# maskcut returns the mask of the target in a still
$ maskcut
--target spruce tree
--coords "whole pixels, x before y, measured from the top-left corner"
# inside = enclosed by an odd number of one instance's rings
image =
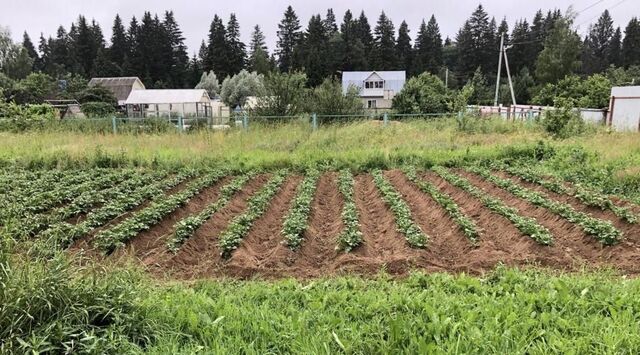
[[[234,75],[240,72],[246,65],[246,56],[247,56],[245,44],[240,39],[240,27],[235,14],[231,13],[226,30],[226,40],[228,49],[229,65],[229,74]]]
[[[374,39],[372,34],[370,25],[364,11],[362,11],[356,23],[356,30],[357,36],[364,48],[364,57],[366,61],[365,69],[369,70],[373,70],[373,63],[372,54],[374,43]]]
[[[84,16],[80,15],[77,21],[77,37],[73,43],[75,58],[79,65],[79,74],[86,78],[92,76],[94,70],[95,62],[97,55],[98,49],[94,42],[95,38],[91,28],[87,22]]]
[[[547,37],[544,44],[544,48],[537,59],[536,64],[536,77],[540,83],[555,83],[568,75],[572,74],[580,67],[581,41],[579,36],[571,27],[571,19],[563,19],[556,20],[553,28]]]
[[[477,68],[480,67],[483,73],[489,73],[495,71],[495,59],[497,59],[495,44],[495,36],[496,30],[495,20],[489,20],[488,16],[483,7],[479,5],[459,31],[456,37],[458,56],[458,62],[457,69],[459,73],[464,79],[471,78],[474,74]]]
[[[413,74],[417,75],[423,72],[427,71],[435,75],[440,69],[443,64],[443,44],[438,24],[434,16],[432,15],[427,25],[423,20],[419,30],[415,45],[416,49],[416,54]]]
[[[394,26],[392,22],[383,11],[382,11],[374,31],[374,43],[372,51],[373,69],[378,71],[387,70],[396,70],[398,66],[398,59],[396,56],[396,43]]]
[[[331,37],[338,32],[338,28],[335,15],[333,9],[329,8],[326,15],[325,19],[323,21],[324,26],[325,30],[325,34],[330,38]]]
[[[530,52],[530,41],[531,35],[528,23],[526,19],[521,19],[516,22],[510,37],[510,40],[513,46],[509,51],[509,63],[514,73],[519,73],[524,68],[528,68],[532,65],[529,57],[527,57]]]
[[[309,23],[299,47],[300,63],[307,75],[307,81],[308,85],[314,87],[320,84],[329,74],[328,63],[326,59],[328,44],[328,39],[325,30],[325,26],[319,14],[311,17]]]
[[[129,51],[127,56],[123,64],[123,71],[124,75],[132,75],[140,77],[146,85],[147,84],[144,80],[142,69],[142,62],[139,43],[140,26],[135,16],[133,16],[130,22],[127,32],[127,44]]]
[[[111,44],[109,52],[109,56],[111,61],[122,67],[127,56],[130,50],[129,44],[127,38],[126,32],[120,16],[117,13],[112,28]]]
[[[413,59],[414,54],[409,33],[410,31],[406,22],[407,21],[403,21],[400,26],[398,30],[398,34],[396,46],[396,54],[398,62],[398,66],[400,70],[404,70],[409,73],[413,72],[412,71],[412,67]]]
[[[269,55],[265,40],[265,36],[262,31],[259,25],[256,25],[252,33],[249,51],[249,62],[248,60],[249,69],[260,74],[266,74],[271,71],[272,68],[269,59]]]
[[[622,46],[622,53],[623,63],[626,68],[633,65],[640,65],[640,22],[637,17],[633,17],[629,22],[625,30],[625,35]]]
[[[622,36],[620,27],[617,27],[611,39],[609,48],[608,59],[608,66],[612,65],[618,67],[622,65]]]
[[[583,69],[585,73],[590,74],[602,72],[608,67],[608,63],[612,37],[614,36],[615,30],[613,24],[613,20],[606,9],[594,25],[590,26],[589,32],[586,38],[583,53]]]
[[[171,68],[170,71],[171,87],[178,88],[185,88],[190,87],[187,79],[187,73],[189,65],[189,58],[184,41],[185,39],[172,11],[166,11],[162,25],[167,36],[171,48],[170,52],[166,54]]]
[[[26,50],[28,55],[33,61],[33,66],[32,70],[40,70],[40,57],[36,49],[27,32],[25,31],[23,35],[23,40],[22,45],[25,49]]]
[[[204,65],[204,71],[208,72],[212,70],[216,73],[221,80],[231,75],[231,69],[229,65],[229,49],[227,41],[226,29],[221,19],[218,15],[215,15],[210,27],[208,45],[207,56]]]
[[[347,10],[344,15],[340,30],[340,34],[342,38],[342,46],[340,50],[341,62],[340,68],[344,71],[365,70],[367,61],[365,55],[365,49],[359,34],[358,21],[354,19],[350,10]]]
[[[300,23],[298,18],[292,7],[289,5],[284,14],[284,17],[278,26],[279,29],[277,33],[278,39],[276,53],[278,57],[278,65],[281,71],[287,72],[294,68],[294,50],[298,45],[302,36]]]

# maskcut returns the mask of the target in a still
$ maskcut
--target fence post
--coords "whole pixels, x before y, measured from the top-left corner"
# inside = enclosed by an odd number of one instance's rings
[[[314,113],[312,115],[312,127],[313,131],[316,131],[317,129],[317,115],[318,114]]]
[[[383,116],[383,122],[384,126],[387,126],[388,122],[388,114],[386,111]]]
[[[182,116],[179,116],[178,119],[179,130],[182,132],[184,132],[184,124]]]
[[[112,124],[113,134],[117,134],[117,130],[116,117],[114,116],[112,116]]]
[[[243,127],[246,131],[248,128],[248,116],[246,112],[243,112]]]

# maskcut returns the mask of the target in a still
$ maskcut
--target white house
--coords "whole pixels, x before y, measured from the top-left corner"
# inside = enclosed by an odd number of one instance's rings
[[[618,131],[640,131],[640,86],[628,86],[624,87],[612,87],[609,109],[608,124]]]
[[[200,89],[148,89],[146,90],[133,90],[125,102],[128,117],[165,117],[169,118],[174,117],[212,117],[212,102],[206,90]]]
[[[392,105],[392,100],[395,95],[402,90],[406,81],[406,71],[354,71],[352,72],[343,72],[342,77],[342,83],[343,93],[346,93],[349,87],[354,86],[360,90],[360,96],[362,99],[364,107],[368,109],[389,109]]]

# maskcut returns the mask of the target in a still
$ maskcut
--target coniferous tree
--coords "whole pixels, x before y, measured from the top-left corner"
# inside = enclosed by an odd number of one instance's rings
[[[383,11],[380,16],[374,31],[374,43],[372,51],[372,57],[374,70],[395,70],[398,66],[398,59],[396,56],[396,43],[394,26],[392,22]]]
[[[622,53],[623,63],[626,68],[633,65],[640,65],[640,22],[637,17],[633,17],[629,22],[625,30],[625,35],[622,46]]]
[[[262,31],[259,25],[256,25],[252,34],[249,49],[249,60],[248,64],[251,71],[254,71],[260,74],[266,74],[272,70],[271,64],[269,59],[269,55],[265,40],[265,36]]]
[[[124,26],[120,17],[117,13],[113,25],[112,29],[111,44],[109,51],[110,60],[122,68],[130,50],[129,44]]]
[[[319,14],[311,17],[303,38],[300,42],[298,54],[301,66],[307,74],[307,81],[308,85],[313,87],[319,85],[329,74],[329,70],[327,61],[325,57],[327,52],[328,45],[328,39],[325,30],[325,26]]]
[[[611,39],[610,44],[608,56],[608,62],[609,66],[612,65],[618,67],[622,65],[622,36],[620,27],[617,27]]]
[[[226,40],[228,49],[229,65],[229,75],[235,75],[245,68],[246,64],[246,56],[247,56],[245,44],[240,39],[240,28],[235,14],[231,13],[226,30]]]
[[[602,72],[609,66],[609,55],[611,47],[611,41],[615,32],[613,24],[613,20],[606,9],[596,23],[590,27],[589,32],[585,40],[583,48],[583,69],[585,73],[590,74]]]
[[[356,30],[357,36],[360,41],[363,45],[364,49],[364,57],[366,61],[365,69],[369,70],[373,70],[373,64],[372,55],[374,43],[374,39],[371,31],[371,27],[365,14],[364,11],[362,11],[356,23]]]
[[[434,16],[432,15],[427,25],[423,20],[419,30],[415,45],[416,49],[416,54],[413,74],[417,75],[423,72],[427,71],[433,74],[437,73],[443,64],[443,44],[438,24]]]
[[[138,44],[140,40],[138,40],[140,29],[138,22],[135,16],[133,16],[130,22],[129,27],[127,33],[127,46],[129,51],[123,63],[123,73],[126,75],[134,75],[139,77],[144,83],[144,78],[142,74],[141,58],[140,49]]]
[[[351,11],[347,10],[344,15],[340,30],[342,41],[342,46],[340,50],[341,62],[340,68],[344,71],[364,70],[366,66],[365,49],[358,32],[359,29],[357,20],[354,20]]]
[[[298,18],[292,7],[289,5],[284,14],[284,17],[278,26],[279,29],[277,33],[278,38],[276,51],[278,58],[278,65],[281,71],[287,72],[294,68],[294,50],[298,45],[302,36],[300,23]]]
[[[497,55],[494,56],[495,50],[495,20],[490,21],[482,5],[479,5],[457,34],[456,38],[458,54],[458,59],[457,70],[463,79],[471,78],[474,74],[477,68],[480,67],[483,73],[489,73],[495,70],[495,61]]]
[[[510,41],[513,45],[509,52],[509,63],[513,72],[521,72],[523,68],[531,69],[532,63],[528,56],[530,52],[530,45],[531,35],[528,23],[526,19],[521,19],[516,22],[510,37]]]
[[[23,40],[22,45],[25,49],[26,50],[28,55],[33,61],[33,65],[32,70],[40,70],[40,57],[36,49],[27,32],[25,31],[23,35]]]
[[[167,37],[171,48],[167,58],[170,66],[170,75],[171,87],[178,88],[185,88],[190,87],[186,79],[189,65],[189,59],[182,32],[174,16],[173,11],[166,11],[163,21],[162,26]]]
[[[539,83],[555,83],[563,78],[567,75],[574,73],[581,65],[580,61],[581,47],[581,41],[579,36],[571,27],[571,19],[560,18],[556,21],[552,30],[545,41],[543,50],[537,59],[536,64],[536,76]]]
[[[410,31],[406,22],[407,21],[403,21],[400,26],[398,32],[398,36],[396,46],[396,53],[398,64],[399,69],[404,70],[410,73],[412,69],[413,58],[414,54],[409,33]]]
[[[194,54],[190,60],[187,70],[187,83],[189,88],[194,88],[199,82],[201,78],[202,70],[202,65],[201,61],[198,56]]]
[[[97,56],[97,48],[94,47],[93,38],[90,27],[85,17],[81,15],[77,21],[77,37],[73,43],[76,60],[79,64],[80,74],[85,77],[91,76],[94,70],[95,60]],[[72,38],[76,36],[72,36]]]
[[[335,15],[333,9],[329,8],[327,11],[326,17],[323,21],[325,32],[328,38],[330,38],[335,34],[338,32],[338,28]]]
[[[226,30],[221,18],[215,15],[210,27],[209,36],[207,56],[204,65],[204,71],[208,72],[212,70],[216,73],[221,80],[231,75],[231,69],[229,65],[229,47],[228,47]]]

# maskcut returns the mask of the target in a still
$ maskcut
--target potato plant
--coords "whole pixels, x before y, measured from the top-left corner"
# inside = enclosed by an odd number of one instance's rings
[[[339,236],[337,249],[347,252],[351,251],[362,243],[363,237],[361,232],[357,210],[354,198],[354,181],[353,176],[350,170],[346,169],[341,171],[338,180],[338,188],[344,200],[343,208],[341,216],[344,225],[344,229]]]
[[[303,234],[307,227],[308,220],[311,209],[311,204],[316,190],[317,184],[320,174],[319,170],[313,169],[308,170],[304,179],[298,188],[298,190],[292,206],[289,211],[284,221],[282,231],[284,242],[288,247],[295,250],[300,247],[303,240]]]
[[[372,173],[375,183],[382,195],[383,199],[394,214],[397,230],[404,235],[410,246],[417,248],[424,248],[429,238],[413,220],[410,209],[402,197],[388,181],[380,170],[374,170]]]
[[[183,190],[174,194],[156,200],[148,207],[134,214],[126,220],[110,229],[103,231],[95,236],[94,245],[108,255],[143,230],[147,230],[167,215],[188,202],[188,200],[200,192],[200,191],[218,181],[225,174],[220,169],[204,176],[192,182]]]
[[[200,213],[186,217],[174,225],[174,232],[166,245],[173,253],[177,252],[187,238],[191,237],[193,233],[216,213],[226,206],[235,193],[241,190],[250,179],[255,176],[255,172],[241,176],[234,179],[228,184],[222,187],[220,191],[220,197],[214,202],[205,207]]]
[[[522,216],[517,208],[506,205],[501,199],[488,195],[486,192],[472,184],[466,179],[449,171],[445,168],[441,167],[434,167],[432,170],[441,177],[453,185],[467,192],[482,202],[488,208],[498,214],[508,219],[519,231],[528,236],[540,244],[545,245],[551,245],[553,242],[553,237],[550,231],[545,227],[541,225],[533,218]]]
[[[591,235],[603,244],[608,245],[614,244],[622,238],[623,233],[616,228],[611,222],[595,218],[585,213],[577,211],[569,204],[559,202],[552,199],[547,195],[524,187],[509,179],[501,178],[492,174],[489,170],[478,167],[469,167],[468,171],[475,173],[496,185],[508,191],[514,195],[527,201],[537,206],[543,207],[573,223],[575,223],[582,227],[586,234]]]
[[[234,250],[238,248],[242,239],[246,236],[254,222],[265,212],[271,200],[280,189],[285,180],[288,173],[286,170],[280,170],[274,175],[258,193],[249,199],[248,205],[246,211],[242,214],[233,219],[219,238],[219,244],[221,251],[223,257],[228,258]]]
[[[473,220],[463,213],[457,204],[445,193],[439,190],[432,184],[422,179],[418,178],[414,167],[405,167],[404,171],[409,180],[415,183],[419,189],[431,196],[442,208],[446,210],[449,216],[456,222],[463,233],[472,243],[477,244],[479,236],[479,229]]]

